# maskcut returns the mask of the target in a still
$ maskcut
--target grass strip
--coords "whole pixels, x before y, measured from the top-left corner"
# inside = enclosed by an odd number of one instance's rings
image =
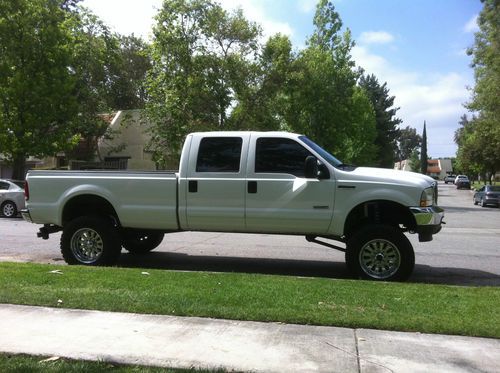
[[[185,373],[189,372],[196,373],[223,373],[223,370],[177,369],[161,368],[141,366],[121,365],[105,362],[99,362],[74,360],[59,358],[50,358],[39,356],[33,356],[21,354],[8,354],[0,353],[0,368],[3,373],[33,372],[54,373],[58,372],[69,373],[81,373],[79,372],[90,373],[112,372],[121,373]]]
[[[6,303],[55,307],[184,316],[193,316],[256,321],[322,325],[357,328],[364,328],[500,338],[500,317],[497,311],[500,303],[500,287],[470,287],[401,283],[392,283],[235,273],[179,272],[178,271],[43,265],[38,264],[0,263],[0,303]]]

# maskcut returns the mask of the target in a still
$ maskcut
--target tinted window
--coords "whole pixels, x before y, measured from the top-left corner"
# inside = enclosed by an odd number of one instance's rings
[[[0,182],[0,190],[8,190],[9,188],[9,184],[4,182]]]
[[[200,143],[198,154],[196,170],[198,172],[239,172],[240,167],[240,163],[242,143],[242,138],[234,137],[208,137],[202,139]]]
[[[304,170],[306,157],[312,154],[301,145],[295,141],[290,139],[276,138],[258,138],[256,148],[255,173],[286,173],[301,177],[305,176]]]

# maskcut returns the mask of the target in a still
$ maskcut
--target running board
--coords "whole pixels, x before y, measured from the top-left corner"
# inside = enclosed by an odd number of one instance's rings
[[[317,237],[318,236],[306,235],[305,237],[308,242],[316,243],[317,244],[330,248],[344,252],[346,252],[346,249],[339,246],[322,241],[318,240]],[[325,237],[321,237],[324,238],[329,239],[331,238]]]

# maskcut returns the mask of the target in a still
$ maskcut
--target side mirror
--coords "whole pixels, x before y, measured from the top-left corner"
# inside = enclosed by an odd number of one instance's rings
[[[307,156],[305,160],[305,177],[311,179],[309,178],[313,178],[317,179],[318,177],[318,173],[319,171],[317,158],[313,156]]]

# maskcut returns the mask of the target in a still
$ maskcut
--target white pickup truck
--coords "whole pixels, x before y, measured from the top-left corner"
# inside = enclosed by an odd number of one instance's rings
[[[343,164],[305,136],[281,132],[208,132],[188,134],[182,152],[179,172],[52,171],[29,171],[26,180],[27,208],[21,212],[25,220],[43,225],[37,236],[47,239],[49,234],[62,230],[60,248],[67,264],[114,265],[118,260],[122,247],[132,253],[144,254],[158,246],[166,233],[182,231],[208,231],[304,235],[307,240],[344,251],[347,265],[353,276],[378,280],[406,280],[414,268],[414,251],[404,232],[417,233],[421,242],[432,240],[432,235],[440,231],[444,212],[437,205],[437,183],[430,178],[419,174],[385,169],[359,168]],[[339,241],[340,245],[328,243],[324,239]]]

